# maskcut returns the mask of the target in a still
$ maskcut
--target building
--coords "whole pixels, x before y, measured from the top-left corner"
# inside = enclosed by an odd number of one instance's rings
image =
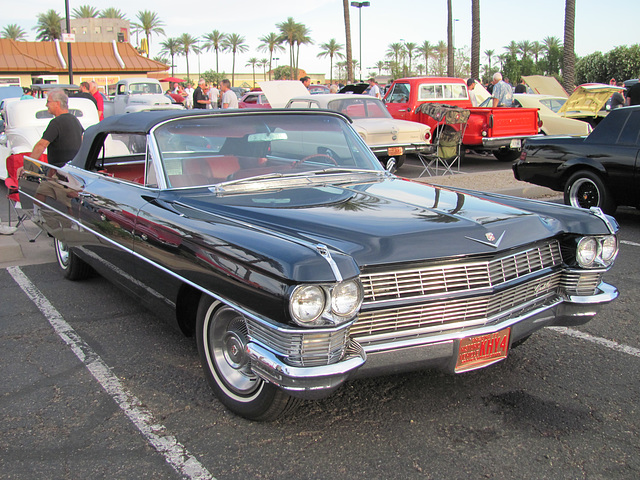
[[[74,19],[70,19],[70,25],[71,33],[75,35],[75,42],[109,42],[113,41],[120,42],[128,42],[130,37],[130,22],[127,20],[111,18],[78,18]],[[66,32],[66,20],[62,20],[61,23],[62,32]]]
[[[0,39],[0,85],[11,85],[28,86],[32,84],[51,83],[78,83],[95,80],[104,92],[108,93],[108,85],[113,85],[123,78],[164,76],[169,66],[142,56],[127,42],[80,42],[71,44],[72,60],[73,82],[69,80],[69,69],[67,44],[58,41],[48,42],[34,42],[16,41],[9,39]]]

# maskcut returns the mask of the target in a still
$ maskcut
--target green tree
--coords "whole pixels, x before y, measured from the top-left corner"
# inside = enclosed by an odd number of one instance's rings
[[[412,69],[412,65],[413,53],[417,48],[417,44],[413,42],[407,42],[404,46],[405,50],[408,60],[408,74],[411,75]]]
[[[46,12],[37,14],[37,24],[33,29],[37,31],[36,41],[52,41],[56,39],[60,39],[62,31],[61,28],[61,22],[63,19],[55,10],[51,9]]]
[[[203,37],[204,43],[202,48],[208,51],[214,50],[216,58],[216,72],[219,72],[219,65],[218,61],[219,57],[219,53],[222,48],[222,44],[227,35],[217,30],[215,30],[210,33],[205,34]]]
[[[251,57],[245,65],[246,66],[251,66],[252,68],[253,83],[253,87],[257,86],[256,85],[255,72],[255,66],[259,64],[259,60],[255,57]]]
[[[428,74],[429,70],[429,61],[434,51],[434,47],[429,41],[425,40],[417,49],[417,53],[423,56],[424,60],[424,64],[425,74]]]
[[[126,20],[126,15],[119,10],[119,9],[113,7],[109,7],[101,11],[99,16],[100,18],[104,18],[119,19]]]
[[[215,83],[219,85],[221,81],[225,78],[226,78],[226,74],[224,72],[218,73],[220,72],[215,72],[212,70],[208,70],[203,73],[202,72],[202,77],[208,84],[212,84]]]
[[[517,43],[517,51],[519,55],[520,53],[521,59],[523,59],[528,58],[529,54],[530,54],[532,49],[531,44],[531,42],[527,40],[523,40],[523,41]]]
[[[316,56],[319,58],[323,58],[330,57],[330,84],[333,83],[333,79],[332,75],[333,69],[333,58],[344,58],[345,56],[341,52],[343,45],[338,43],[333,37],[329,42],[324,43],[320,45],[321,52]]]
[[[169,55],[171,59],[171,75],[174,76],[174,71],[175,63],[174,59],[176,55],[181,53],[181,44],[178,38],[169,38],[159,44],[162,48],[160,53],[165,55]]]
[[[562,77],[563,81],[563,86],[567,92],[573,91],[575,84],[575,52],[574,48],[575,20],[575,0],[565,0],[564,40]]]
[[[93,6],[89,5],[82,5],[73,9],[71,16],[76,19],[81,18],[98,18],[100,11]]]
[[[149,55],[151,46],[150,39],[152,34],[165,35],[164,29],[162,27],[164,26],[164,22],[160,20],[157,13],[151,11],[146,10],[140,11],[135,15],[138,21],[131,24],[141,32],[145,34],[147,46],[147,56],[149,59]]]
[[[286,65],[281,65],[273,70],[273,78],[276,80],[290,80],[292,79],[291,74],[292,70],[290,66]]]
[[[184,33],[176,39],[179,45],[179,53],[184,56],[185,56],[186,60],[187,74],[187,79],[190,79],[189,66],[189,53],[200,53],[197,45],[198,39],[197,37],[193,37],[190,33]]]
[[[285,48],[281,45],[282,41],[281,36],[274,32],[272,32],[259,38],[259,41],[262,43],[258,46],[258,50],[264,52],[269,52],[269,58],[268,62],[269,72],[269,80],[271,80],[273,54],[276,52],[284,52]]]
[[[541,60],[541,66],[544,73],[548,75],[558,75],[560,71],[560,67],[561,63],[563,46],[559,38],[554,36],[548,36],[543,39],[543,47],[544,59]]]
[[[310,30],[306,26],[302,24],[298,24],[298,31],[296,37],[296,59],[295,64],[296,76],[299,69],[299,61],[300,45],[306,45],[313,44],[313,40],[309,37]]]
[[[244,53],[248,51],[249,47],[245,43],[245,37],[235,33],[227,34],[222,44],[222,51],[232,53],[232,76],[231,85],[234,86],[235,67],[236,53]]]
[[[263,80],[267,81],[267,74],[266,67],[271,65],[270,64],[270,60],[266,58],[262,58],[257,65],[263,69]],[[270,78],[271,76],[271,72],[269,72]]]
[[[5,39],[9,39],[17,41],[22,41],[26,40],[27,36],[26,32],[23,28],[16,24],[9,24],[4,27],[0,33],[0,37]]]
[[[296,22],[292,17],[288,17],[286,21],[275,25],[280,31],[280,37],[282,41],[288,43],[289,47],[289,63],[291,71],[289,77],[293,79],[296,75],[294,72],[295,64],[294,46],[296,43],[300,30],[300,24]]]

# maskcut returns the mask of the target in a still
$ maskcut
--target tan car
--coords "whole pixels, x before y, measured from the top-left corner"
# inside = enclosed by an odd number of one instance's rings
[[[527,108],[538,108],[542,126],[539,132],[548,135],[572,135],[583,136],[588,135],[592,130],[590,123],[570,118],[565,118],[557,113],[567,101],[568,98],[548,95],[526,94],[514,94],[514,100],[518,105]]]

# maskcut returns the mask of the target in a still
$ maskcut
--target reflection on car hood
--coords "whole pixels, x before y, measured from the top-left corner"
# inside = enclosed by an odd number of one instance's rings
[[[217,197],[199,190],[174,192],[179,204],[197,209],[200,217],[207,212],[267,231],[313,243],[322,243],[335,250],[352,256],[360,266],[418,261],[426,259],[496,252],[550,237],[565,229],[559,221],[524,210],[474,196],[403,179],[393,177],[381,182],[353,185],[285,189],[255,194]],[[180,211],[189,217],[189,212],[181,206]]]
[[[624,88],[602,84],[587,84],[577,87],[563,106],[559,109],[558,114],[565,116],[574,112],[585,113],[595,115],[604,107],[611,95],[617,91],[624,91]]]

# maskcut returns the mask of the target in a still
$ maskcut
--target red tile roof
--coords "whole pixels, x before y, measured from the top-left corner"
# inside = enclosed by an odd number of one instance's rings
[[[118,54],[124,64],[122,67],[114,50],[113,43],[103,42],[80,42],[72,44],[73,71],[80,73],[93,73],[110,72],[133,73],[163,72],[169,69],[167,65],[147,58],[141,55],[128,43],[115,43]],[[60,73],[68,71],[68,65],[61,63],[57,49],[57,45],[65,63],[68,63],[67,48],[67,43],[45,42],[25,42],[6,39],[0,39],[0,73]]]

